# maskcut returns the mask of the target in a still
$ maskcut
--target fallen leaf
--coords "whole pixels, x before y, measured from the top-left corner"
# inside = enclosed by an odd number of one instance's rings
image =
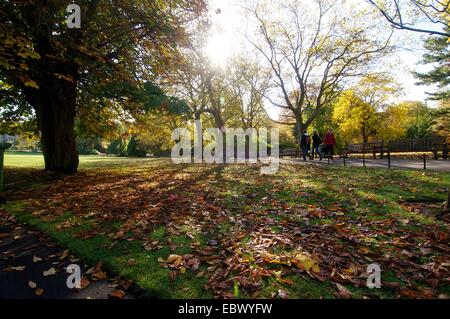
[[[348,299],[352,298],[352,293],[344,286],[338,283],[336,283],[336,286],[338,290],[339,297],[344,299]]]
[[[369,248],[365,247],[362,247],[358,249],[358,253],[359,252],[363,254],[368,254],[369,252]]]
[[[90,282],[84,275],[81,279],[80,284],[80,289],[84,289],[88,287],[90,283]]]
[[[108,278],[106,272],[103,272],[102,269],[102,263],[100,262],[98,262],[94,270],[93,271],[92,276],[91,276],[93,280],[100,280]]]
[[[43,271],[43,275],[45,276],[49,276],[57,274],[56,273],[56,269],[52,267],[53,268],[48,269],[47,271]]]
[[[116,299],[120,299],[124,298],[125,294],[126,293],[122,290],[115,290],[113,291],[108,295],[112,298]]]
[[[26,266],[8,266],[8,268],[12,270],[21,272],[22,271],[26,269]]]
[[[65,259],[68,255],[69,254],[69,250],[67,249],[65,250],[64,250],[62,254],[59,258],[59,260]]]
[[[128,290],[131,285],[133,284],[133,280],[127,280],[127,281],[121,284],[121,285],[123,289],[124,290]]]
[[[182,259],[182,256],[174,254],[170,254],[166,260],[166,262],[170,264],[170,263],[174,263],[177,262]]]
[[[37,288],[35,291],[35,293],[37,296],[41,296],[44,292],[45,291],[41,288]]]
[[[33,256],[33,263],[36,263],[42,261],[42,258],[35,256]]]

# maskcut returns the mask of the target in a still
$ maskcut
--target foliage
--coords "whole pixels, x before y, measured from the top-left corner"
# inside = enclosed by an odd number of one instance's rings
[[[425,48],[427,51],[423,56],[422,64],[429,64],[433,65],[433,69],[431,71],[424,73],[416,73],[417,78],[421,81],[418,83],[426,85],[436,84],[439,90],[438,92],[430,93],[431,99],[438,100],[450,100],[450,44],[449,37],[441,36],[437,36],[433,37],[430,37],[425,40]],[[450,27],[446,29],[450,31]]]
[[[146,155],[146,154],[145,150],[140,149],[139,141],[135,138],[137,137],[132,136],[127,146],[127,156],[136,157],[145,157]]]
[[[442,102],[439,107],[434,113],[433,125],[433,129],[440,135],[449,137],[450,135],[450,103],[448,102]]]
[[[128,139],[124,138],[118,138],[120,139],[113,140],[109,145],[107,149],[107,154],[115,155],[123,157],[128,155],[127,154]]]
[[[406,119],[404,124],[407,128],[406,135],[407,138],[423,138],[431,136],[433,132],[433,127],[434,116],[433,111],[429,108],[422,102],[403,102],[398,106],[407,108],[408,112],[408,118]]]
[[[363,141],[367,142],[369,138],[375,136],[379,124],[376,109],[370,104],[364,102],[354,91],[344,91],[333,108],[333,121],[336,123],[341,140],[345,143],[353,143],[357,142],[361,143]]]
[[[77,149],[79,154],[88,155],[95,155],[97,154],[92,154],[94,149],[95,150],[100,153],[101,150],[103,152],[107,150],[104,147],[102,142],[103,142],[101,138],[96,136],[92,136],[94,137],[78,137],[77,140]]]

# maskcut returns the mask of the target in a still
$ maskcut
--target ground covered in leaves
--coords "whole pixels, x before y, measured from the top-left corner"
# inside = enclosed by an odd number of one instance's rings
[[[1,208],[20,220],[48,234],[87,263],[94,265],[101,261],[105,271],[130,279],[152,297],[175,298],[447,298],[449,294],[449,222],[446,216],[440,214],[450,180],[450,174],[416,171],[306,166],[298,164],[283,164],[276,175],[260,175],[258,165],[174,165],[169,160],[153,159],[86,158],[81,158],[81,169],[77,175],[64,177],[45,174],[36,168],[7,167],[5,173],[7,194],[10,202]],[[381,267],[382,289],[366,288],[367,266],[377,262]]]

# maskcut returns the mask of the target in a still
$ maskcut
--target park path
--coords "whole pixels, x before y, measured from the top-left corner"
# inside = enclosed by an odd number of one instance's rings
[[[66,284],[68,274],[64,271],[68,264],[79,264],[83,275],[87,272],[87,267],[73,255],[68,253],[62,248],[57,245],[46,235],[18,223],[15,218],[0,210],[0,299],[106,299],[117,295],[117,290],[123,289],[115,280],[108,278],[93,281],[92,277],[84,282],[89,284],[85,289],[69,289]],[[127,292],[119,298],[134,298],[132,293]],[[50,274],[52,267],[57,273]],[[47,272],[47,276],[44,276],[43,272]]]
[[[391,159],[391,168],[400,169],[409,169],[424,170],[423,160],[395,159]],[[301,159],[284,159],[281,161],[285,163],[304,164],[327,165],[340,166],[344,166],[344,162],[342,158],[335,158],[328,163],[327,158],[320,161],[317,159],[310,161],[309,160],[305,162]],[[435,171],[450,172],[450,160],[430,160],[426,159],[426,169],[428,170]],[[388,168],[388,163],[387,159],[365,159],[365,167],[380,168]],[[345,166],[350,167],[360,167],[364,166],[362,159],[346,159]]]

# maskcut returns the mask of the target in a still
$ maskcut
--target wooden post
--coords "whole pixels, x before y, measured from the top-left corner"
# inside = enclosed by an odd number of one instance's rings
[[[425,171],[426,169],[426,155],[424,152],[423,157],[423,165]]]
[[[343,160],[344,168],[346,165],[346,159],[344,155]]]

